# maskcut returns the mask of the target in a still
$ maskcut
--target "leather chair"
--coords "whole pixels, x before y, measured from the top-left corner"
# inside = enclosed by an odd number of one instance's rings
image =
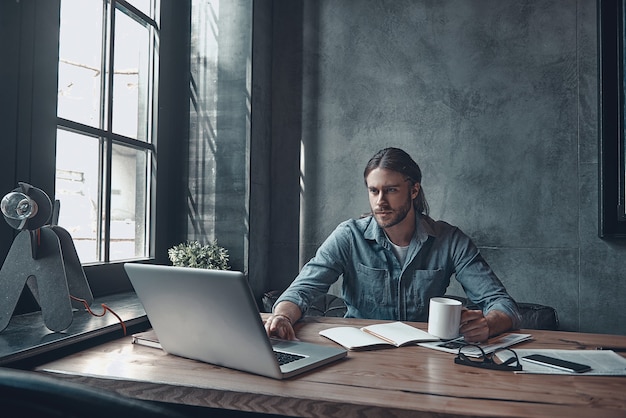
[[[0,367],[0,410],[3,416],[18,416],[52,418],[80,418],[89,417],[102,418],[125,417],[146,418],[150,417],[159,418],[171,417],[176,418],[185,416],[172,409],[168,408],[164,405],[128,398],[115,393],[67,381],[37,372]]]
[[[545,305],[530,303],[518,303],[518,305],[522,318],[521,328],[543,330],[559,330],[559,321],[557,311],[552,307]]]

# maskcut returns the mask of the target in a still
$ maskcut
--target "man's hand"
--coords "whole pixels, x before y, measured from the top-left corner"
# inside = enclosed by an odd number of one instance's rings
[[[293,327],[289,318],[283,315],[278,315],[274,314],[267,318],[265,324],[265,328],[268,336],[281,339],[288,340],[297,340]]]
[[[463,309],[461,313],[460,332],[464,337],[465,341],[469,343],[478,343],[486,341],[489,336],[489,325],[481,310],[471,310]]]
[[[461,321],[460,332],[468,343],[478,343],[486,341],[489,337],[497,335],[510,329],[512,325],[512,321],[509,316],[500,311],[494,310],[490,311],[485,317],[481,310],[470,310],[464,309],[461,314]]]
[[[272,337],[287,340],[297,340],[293,326],[293,325],[301,316],[300,309],[294,303],[288,302],[281,302],[276,307],[272,315],[268,317],[265,323],[265,328],[269,337]]]

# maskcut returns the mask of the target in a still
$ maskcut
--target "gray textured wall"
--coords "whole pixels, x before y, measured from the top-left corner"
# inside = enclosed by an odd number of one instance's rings
[[[292,143],[272,153],[292,158],[302,142],[303,176],[302,221],[299,240],[301,262],[306,261],[337,224],[368,209],[362,173],[366,161],[379,148],[399,145],[411,154],[424,171],[423,184],[433,217],[455,224],[471,236],[517,301],[547,304],[557,308],[563,329],[626,334],[626,321],[622,305],[626,291],[626,244],[599,240],[597,233],[597,31],[595,2],[586,0],[471,0],[419,1],[320,0],[303,2],[293,19],[302,21],[301,32],[293,33],[302,48],[293,50],[293,37],[274,37],[274,72],[288,74],[291,67],[299,70],[301,77],[273,78],[273,91],[302,91],[300,106],[273,104],[273,119],[289,120],[301,126],[273,129],[273,140]],[[270,264],[279,266],[284,247],[292,248],[294,214],[272,224],[273,236]],[[271,278],[275,288],[286,286],[296,271],[276,267]],[[277,17],[294,6],[283,0],[274,2],[275,34],[288,29]]]

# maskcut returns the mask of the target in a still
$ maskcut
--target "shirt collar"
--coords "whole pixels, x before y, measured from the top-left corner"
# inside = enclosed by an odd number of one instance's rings
[[[437,233],[433,227],[432,223],[434,222],[431,218],[426,215],[416,213],[416,230],[414,235],[414,239],[419,242],[423,242],[427,240],[429,236],[437,237]],[[384,242],[386,240],[384,231],[379,226],[373,216],[370,216],[370,222],[364,232],[364,238],[370,240],[375,240],[380,243]]]
[[[434,220],[426,215],[418,214],[417,224],[418,226],[416,235],[425,239],[429,236],[437,237],[438,234],[434,227]]]

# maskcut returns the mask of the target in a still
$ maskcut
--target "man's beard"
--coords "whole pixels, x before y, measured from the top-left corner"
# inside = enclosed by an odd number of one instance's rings
[[[373,211],[375,219],[379,226],[384,229],[392,227],[402,222],[410,211],[412,206],[412,202],[409,198],[405,205],[397,209],[393,209],[386,207],[378,208]],[[390,218],[381,219],[381,214],[377,213],[381,211],[392,211]]]

